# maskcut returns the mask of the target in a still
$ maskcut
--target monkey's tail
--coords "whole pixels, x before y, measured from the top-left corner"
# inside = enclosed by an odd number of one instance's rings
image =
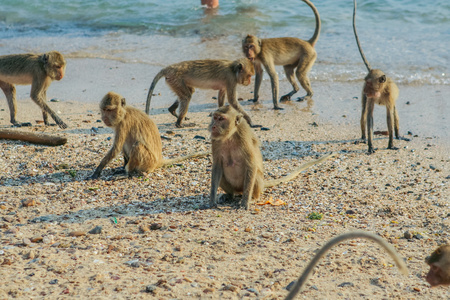
[[[308,0],[301,0],[304,2],[312,9],[315,16],[316,26],[314,34],[308,42],[314,47],[319,38],[320,34],[321,26],[321,22],[319,13],[313,3]]]
[[[336,153],[331,153],[320,158],[309,162],[302,165],[295,170],[289,174],[279,179],[267,181],[264,182],[264,188],[272,187],[291,180],[298,176],[301,172],[314,165],[324,162],[324,161],[333,157],[336,156]]]
[[[348,239],[359,238],[365,238],[371,240],[375,242],[384,248],[394,260],[398,268],[404,275],[408,275],[408,270],[405,263],[400,257],[395,249],[388,243],[384,239],[379,236],[369,232],[359,231],[355,231],[342,234],[332,239],[320,249],[320,250],[314,257],[310,262],[306,268],[285,299],[286,300],[292,300],[297,294],[301,289],[304,284],[308,278],[312,270],[317,264],[327,251],[335,245],[343,241]]]
[[[365,56],[363,51],[361,47],[357,32],[356,27],[355,18],[356,20],[356,9],[357,5],[356,0],[354,0],[354,4],[353,19],[353,29],[355,36],[357,44],[360,54],[367,69],[370,73],[371,67]]]
[[[145,111],[148,116],[150,109],[150,105],[153,92],[153,91],[156,86],[156,85],[161,78],[165,76],[166,70],[167,69],[162,69],[154,78],[149,89],[149,90],[146,102],[146,107]]]
[[[212,153],[209,151],[205,151],[203,152],[196,152],[183,156],[171,159],[164,159],[162,163],[162,165],[163,167],[178,163],[188,159],[198,157],[206,156]]]

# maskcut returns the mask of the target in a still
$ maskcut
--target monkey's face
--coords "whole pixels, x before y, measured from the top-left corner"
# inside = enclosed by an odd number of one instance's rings
[[[386,75],[380,70],[374,69],[373,68],[365,78],[365,83],[363,91],[366,96],[370,98],[378,98],[381,96],[381,92],[384,90],[386,83]]]
[[[42,60],[44,63],[44,68],[46,69],[47,75],[53,80],[58,80],[56,81],[62,80],[65,74],[66,62],[63,56],[63,55],[58,52],[54,51],[47,53],[42,56]]]
[[[116,121],[117,111],[117,107],[109,106],[107,106],[101,109],[101,116],[102,120],[106,126],[111,127],[113,127],[114,123],[115,119]]]
[[[255,74],[254,69],[254,67],[252,63],[245,63],[247,64],[243,64],[242,67],[239,72],[239,83],[245,86],[247,86],[251,84],[251,77]]]
[[[243,41],[242,48],[243,46],[243,51],[245,55],[250,61],[254,61],[259,53],[261,51],[260,46],[258,39],[254,36],[248,35]]]
[[[213,115],[211,122],[208,128],[211,134],[211,137],[213,140],[218,138],[223,135],[225,129],[229,127],[229,119],[226,114],[219,113],[215,112]]]

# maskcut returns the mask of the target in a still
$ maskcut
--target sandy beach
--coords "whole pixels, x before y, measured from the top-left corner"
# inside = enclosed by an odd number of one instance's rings
[[[160,67],[109,60],[68,58],[67,76],[60,82],[53,82],[47,93],[50,105],[69,126],[65,131],[55,126],[45,127],[35,121],[42,120],[40,109],[28,98],[29,86],[18,87],[18,120],[34,124],[17,130],[48,133],[68,137],[67,145],[56,147],[41,146],[19,141],[0,141],[0,276],[0,298],[39,299],[137,299],[154,297],[158,299],[283,299],[288,293],[286,287],[297,278],[321,245],[336,235],[354,230],[370,231],[383,237],[397,249],[409,268],[409,276],[401,275],[391,258],[375,243],[360,239],[345,242],[334,248],[321,262],[298,299],[449,299],[449,288],[431,288],[423,278],[427,271],[425,259],[437,246],[450,241],[449,181],[450,177],[448,103],[449,87],[436,85],[418,86],[401,86],[397,106],[400,117],[400,133],[412,141],[394,141],[399,150],[387,150],[387,136],[377,135],[374,142],[376,153],[367,155],[367,144],[359,143],[360,94],[363,82],[333,83],[311,79],[315,95],[313,101],[283,104],[284,111],[273,111],[269,80],[264,80],[261,92],[262,104],[255,105],[245,100],[252,97],[253,85],[238,88],[241,103],[256,124],[261,124],[269,130],[254,129],[262,145],[266,180],[278,178],[304,163],[330,152],[339,153],[335,158],[307,170],[294,180],[265,191],[259,204],[278,199],[282,205],[252,205],[250,211],[238,210],[225,203],[217,209],[199,209],[209,201],[211,157],[197,158],[138,177],[116,180],[112,169],[123,165],[123,157],[117,157],[103,172],[99,180],[86,180],[112,145],[112,131],[99,121],[98,102],[110,89],[125,96],[131,106],[144,110],[149,84]],[[175,97],[161,80],[153,96],[151,116],[163,137],[163,155],[169,158],[211,148],[207,128],[210,113],[217,107],[215,91],[195,91],[188,114],[190,127],[175,128],[175,118],[166,111]],[[384,107],[375,107],[375,131],[387,131]],[[0,128],[10,128],[8,107],[1,94]],[[281,93],[291,90],[284,78],[280,83]],[[323,214],[320,220],[309,219],[311,213]]]

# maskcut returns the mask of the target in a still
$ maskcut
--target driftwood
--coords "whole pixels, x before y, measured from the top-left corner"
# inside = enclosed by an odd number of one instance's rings
[[[31,143],[52,146],[57,146],[65,144],[67,142],[67,138],[40,133],[34,133],[21,131],[4,129],[0,129],[0,139],[17,140],[26,141]]]

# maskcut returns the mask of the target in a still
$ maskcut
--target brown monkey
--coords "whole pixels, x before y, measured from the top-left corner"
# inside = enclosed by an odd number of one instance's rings
[[[396,139],[400,139],[399,132],[399,119],[395,104],[399,94],[399,90],[396,84],[379,69],[371,69],[370,65],[367,60],[364,54],[360,44],[356,29],[355,21],[356,11],[356,0],[354,0],[353,24],[353,28],[358,48],[364,63],[369,73],[365,76],[365,81],[362,93],[362,110],[360,122],[362,136],[361,138],[364,142],[366,138],[366,127],[367,125],[368,137],[368,153],[375,153],[372,142],[373,138],[373,113],[375,102],[376,104],[386,106],[387,122],[389,137],[388,149],[397,150],[399,149],[393,146],[393,134],[395,130]]]
[[[0,139],[17,140],[26,141],[31,143],[52,146],[57,146],[65,144],[67,142],[67,138],[63,137],[54,136],[41,133],[24,132],[22,131],[4,129],[0,129]]]
[[[60,128],[67,128],[67,126],[62,120],[46,103],[46,92],[52,81],[55,80],[60,81],[64,76],[65,72],[66,62],[62,54],[56,51],[52,51],[41,55],[29,54],[21,54],[0,56],[0,87],[6,96],[10,112],[10,122],[16,126],[21,126],[21,123],[16,120],[16,113],[17,109],[16,98],[16,90],[14,84],[25,85],[31,84],[31,90],[30,95],[32,99],[42,110],[44,123],[49,126],[48,117],[48,113],[52,117]]]
[[[291,96],[295,94],[299,89],[294,76],[294,72],[302,87],[306,90],[307,94],[301,100],[308,100],[312,98],[313,92],[308,75],[316,59],[317,55],[314,47],[320,35],[321,23],[319,14],[315,6],[309,0],[303,0],[313,11],[315,16],[316,24],[315,32],[310,40],[306,41],[296,38],[288,37],[278,38],[260,39],[252,35],[248,35],[243,39],[242,44],[243,51],[246,57],[254,62],[256,74],[255,78],[254,97],[253,101],[257,102],[259,98],[259,91],[263,74],[262,65],[270,76],[272,91],[274,109],[283,109],[278,105],[279,85],[278,76],[275,69],[275,65],[283,65],[286,76],[293,88],[291,92],[281,97],[280,101],[287,101],[291,100]]]
[[[254,74],[254,65],[247,59],[240,59],[235,61],[223,60],[202,60],[186,61],[171,65],[161,70],[154,78],[148,93],[146,105],[146,113],[149,114],[151,98],[154,89],[157,83],[162,77],[166,77],[166,82],[178,98],[169,109],[169,112],[177,118],[176,127],[182,127],[181,123],[186,116],[191,98],[195,88],[219,90],[218,97],[219,108],[224,105],[225,98],[225,94],[227,94],[229,104],[242,113],[249,124],[252,125],[251,119],[244,111],[237,100],[236,89],[236,84],[241,84],[246,86],[251,83],[251,78]],[[180,104],[179,115],[175,112]]]
[[[441,285],[450,285],[450,244],[446,244],[448,245],[443,245],[436,249],[430,256],[425,259],[426,263],[430,266],[430,269],[426,276],[426,281],[433,287]]]
[[[249,202],[253,199],[258,200],[264,188],[271,187],[290,180],[296,177],[300,172],[313,165],[321,162],[335,155],[333,154],[327,155],[317,160],[310,162],[299,167],[287,176],[277,180],[273,180],[264,182],[263,173],[263,163],[258,140],[247,122],[242,121],[243,115],[230,106],[223,106],[214,112],[209,127],[211,133],[213,162],[212,165],[212,173],[210,199],[210,207],[217,207],[217,190],[219,186],[232,198],[237,193],[242,193],[242,200],[240,205],[248,210]]]
[[[298,280],[295,284],[290,291],[288,295],[285,299],[288,300],[292,300],[300,291],[302,287],[306,282],[310,274],[319,261],[325,254],[329,250],[335,245],[345,240],[359,238],[363,238],[371,240],[375,242],[384,248],[395,261],[398,268],[404,275],[408,275],[408,270],[404,262],[395,249],[382,238],[374,234],[369,232],[359,231],[354,231],[356,232],[351,232],[340,235],[332,239],[319,250],[319,251],[310,262]]]
[[[101,114],[103,122],[109,127],[113,128],[115,133],[113,146],[102,160],[90,179],[97,179],[105,166],[122,151],[124,156],[124,167],[126,172],[130,175],[136,172],[151,172],[160,167],[176,163],[184,160],[190,158],[207,155],[207,152],[199,152],[173,159],[167,160],[163,159],[162,154],[162,145],[160,135],[157,127],[153,121],[146,114],[135,108],[126,105],[126,100],[120,95],[114,92],[110,92],[102,98],[100,105]]]

